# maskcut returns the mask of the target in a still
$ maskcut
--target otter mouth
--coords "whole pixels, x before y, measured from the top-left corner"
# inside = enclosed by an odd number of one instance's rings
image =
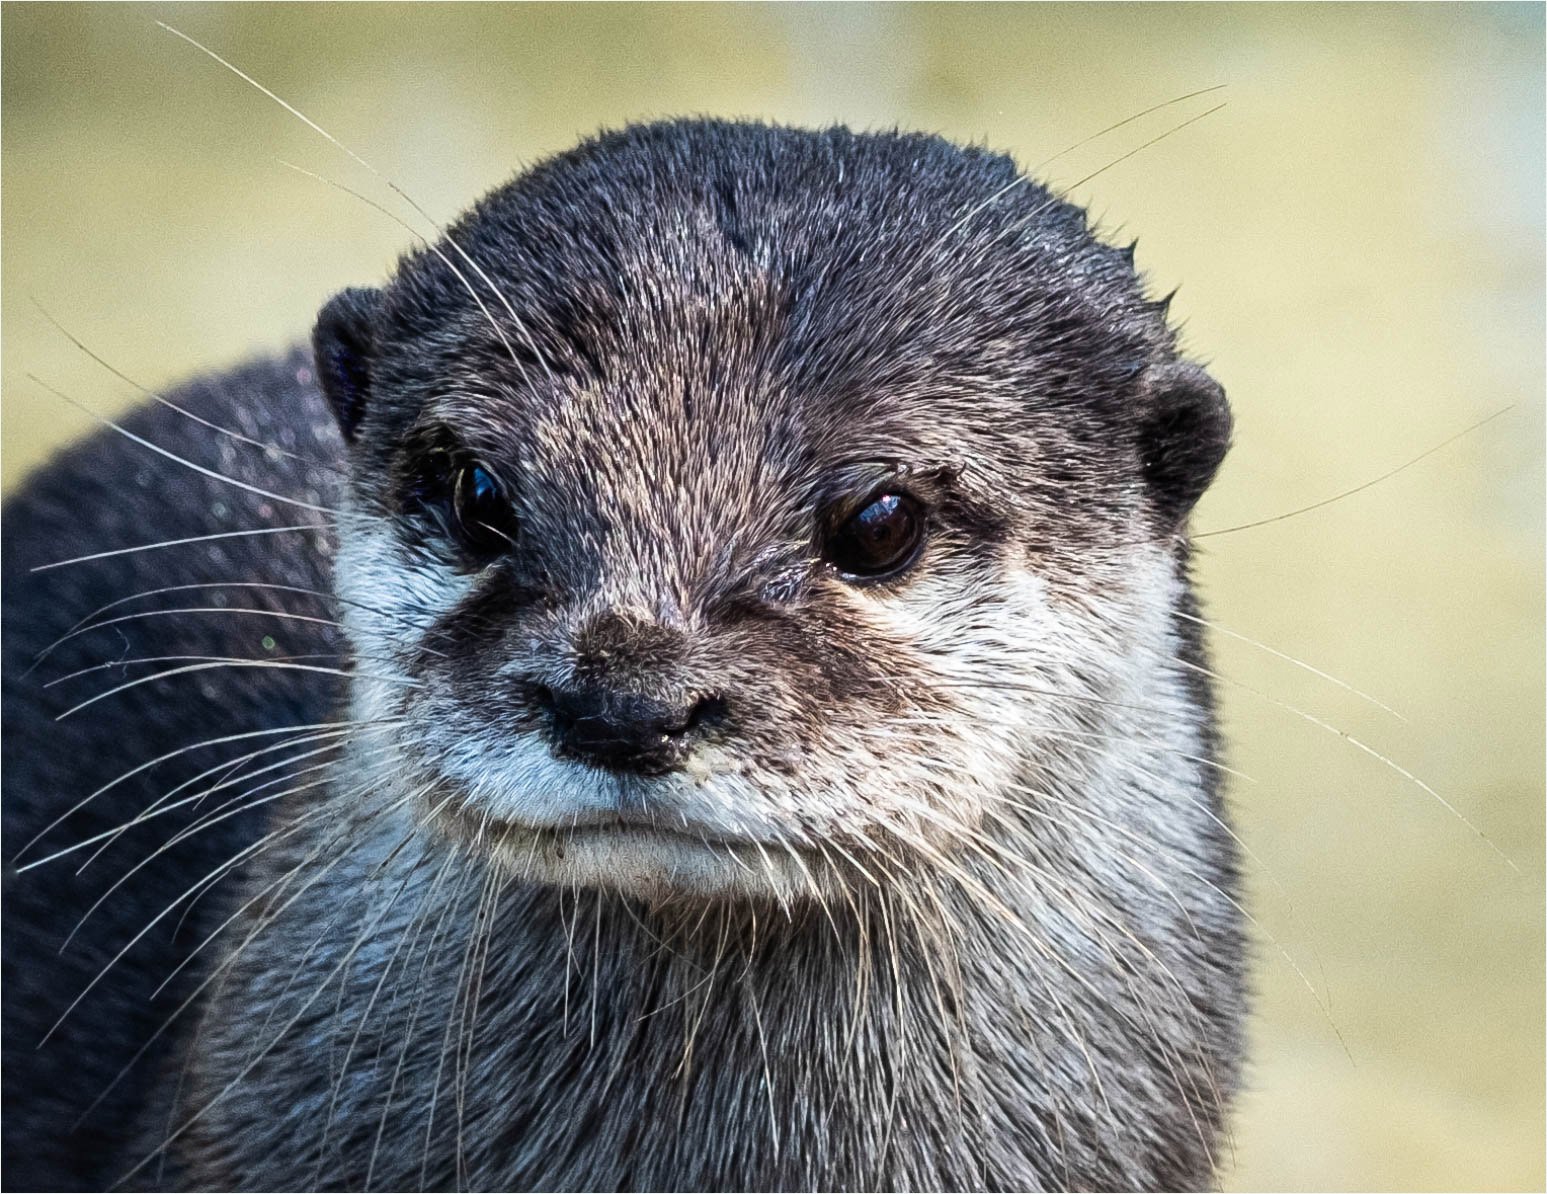
[[[566,845],[615,839],[647,841],[658,841],[663,844],[712,849],[751,847],[758,844],[749,839],[734,839],[686,829],[672,829],[660,825],[616,818],[606,821],[596,821],[566,826],[533,826],[510,820],[487,819],[487,832],[534,841],[540,847],[549,846],[561,849]]]
[[[455,837],[471,842],[522,844],[529,848],[562,850],[566,846],[609,841],[655,843],[668,847],[715,851],[773,849],[781,851],[807,849],[797,842],[749,835],[728,835],[710,828],[687,825],[675,826],[647,813],[578,816],[570,823],[536,824],[491,814],[462,797],[453,797],[439,811],[436,818],[453,827]]]
[[[707,827],[672,827],[646,816],[608,815],[560,825],[535,825],[495,815],[460,796],[443,803],[433,817],[441,831],[458,843],[492,858],[524,881],[612,889],[653,898],[682,896],[774,898],[782,904],[814,895],[823,866],[822,854],[792,840],[727,835]]]

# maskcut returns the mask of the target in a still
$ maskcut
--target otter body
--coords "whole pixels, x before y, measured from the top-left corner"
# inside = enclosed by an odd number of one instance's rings
[[[1009,159],[928,138],[680,121],[612,133],[542,165],[486,199],[379,291],[345,291],[320,316],[313,351],[194,386],[132,416],[125,429],[225,481],[105,431],[37,475],[5,509],[6,1183],[19,1188],[368,1189],[932,1189],[1179,1188],[1207,1184],[1238,1067],[1244,981],[1234,855],[1219,800],[1213,718],[1187,576],[1186,516],[1224,454],[1230,419],[1218,386],[1185,362],[1125,255],[1092,239],[1079,212],[1018,177]],[[171,538],[199,541],[30,572],[54,560]],[[78,875],[103,834],[136,821]],[[164,672],[70,714],[99,691]],[[29,1049],[86,989],[44,1047]]]
[[[261,499],[187,469],[108,431],[66,451],[7,500],[3,522],[3,723],[5,1079],[4,1091],[5,1181],[8,1189],[106,1189],[121,1174],[144,1123],[145,1104],[179,1038],[169,1030],[116,1085],[114,1079],[196,983],[178,979],[154,1002],[150,994],[218,922],[215,904],[204,900],[179,924],[181,905],[117,963],[46,1046],[34,1048],[67,1006],[125,944],[200,877],[256,840],[267,817],[263,806],[224,820],[168,851],[165,866],[145,866],[104,901],[62,953],[61,946],[83,916],[124,874],[241,788],[215,793],[202,809],[179,808],[133,829],[79,875],[87,852],[19,874],[18,850],[73,805],[138,765],[205,740],[331,720],[343,697],[337,678],[315,673],[246,670],[237,681],[213,669],[153,682],[59,722],[54,719],[93,692],[180,664],[134,665],[91,672],[72,683],[43,687],[55,677],[117,659],[170,656],[213,657],[262,654],[262,636],[278,630],[288,655],[340,651],[340,641],[322,624],[245,616],[240,627],[217,615],[155,616],[67,640],[30,673],[37,655],[96,608],[145,591],[226,579],[327,589],[329,532],[320,517]],[[318,457],[338,454],[339,436],[304,359],[300,354],[187,387],[175,396],[180,406],[209,420]],[[150,406],[126,418],[124,428],[181,456],[200,457],[246,483],[326,501],[337,495],[336,475],[273,454],[213,451],[208,429],[163,407]],[[36,858],[129,822],[165,792],[223,760],[234,761],[274,739],[249,737],[191,752],[117,783],[38,843]],[[213,587],[175,591],[115,608],[106,617],[144,610],[237,605],[306,611],[296,593]],[[224,539],[97,560],[56,571],[31,571],[61,559],[158,540],[203,537],[242,526],[307,524],[316,530]],[[77,1127],[75,1120],[106,1090],[101,1108]]]

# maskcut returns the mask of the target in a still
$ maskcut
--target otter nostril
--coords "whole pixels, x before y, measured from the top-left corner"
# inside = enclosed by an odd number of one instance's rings
[[[557,726],[567,725],[572,719],[561,706],[561,702],[553,689],[541,683],[531,683],[527,685],[525,694],[530,706],[541,714],[545,714]]]
[[[686,718],[677,728],[665,731],[669,734],[679,736],[704,726],[714,726],[723,721],[727,712],[727,705],[725,699],[718,695],[709,695],[699,698],[689,711]]]

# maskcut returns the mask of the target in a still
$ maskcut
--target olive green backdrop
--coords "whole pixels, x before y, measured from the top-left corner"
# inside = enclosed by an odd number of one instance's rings
[[[1234,784],[1235,817],[1252,851],[1250,904],[1261,926],[1250,1089],[1241,1102],[1225,1177],[1233,1188],[1543,1188],[1543,31],[1541,7],[810,6],[6,6],[3,10],[3,450],[6,487],[88,424],[25,377],[30,372],[105,410],[132,395],[53,331],[28,301],[34,294],[91,347],[136,379],[156,386],[297,340],[332,290],[382,278],[409,234],[358,200],[277,164],[283,157],[391,204],[391,192],[294,118],[153,23],[158,16],[216,47],[360,152],[441,219],[534,158],[601,126],[660,114],[709,113],[929,129],[1006,148],[1030,165],[1154,103],[1222,82],[1226,90],[1150,115],[1054,161],[1042,172],[1086,200],[1114,236],[1141,236],[1138,260],[1159,292],[1174,288],[1187,343],[1228,387],[1238,415],[1238,444],[1196,525],[1215,530],[1295,510],[1378,476],[1506,405],[1503,416],[1388,481],[1302,516],[1203,540],[1202,585],[1215,620],[1384,699],[1405,723],[1273,654],[1217,634],[1232,762],[1256,781]],[[1515,861],[1518,874],[1397,767],[1428,783]],[[1083,178],[1223,98],[1228,106],[1084,182]]]

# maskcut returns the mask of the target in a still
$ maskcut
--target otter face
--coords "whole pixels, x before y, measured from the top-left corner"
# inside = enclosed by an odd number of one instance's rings
[[[1229,417],[1217,385],[1179,362],[1160,308],[1145,301],[1127,256],[1092,240],[1079,213],[1017,176],[1009,160],[924,137],[681,123],[630,129],[556,158],[487,198],[434,248],[407,259],[385,291],[346,291],[324,310],[315,337],[320,375],[352,449],[352,514],[342,529],[338,581],[357,655],[356,717],[393,718],[391,792],[458,839],[495,851],[528,877],[651,893],[752,893],[784,899],[950,860],[962,845],[991,838],[1020,784],[1061,782],[1070,733],[1101,736],[1134,684],[1158,671],[1180,585],[1180,527],[1223,456]]]

